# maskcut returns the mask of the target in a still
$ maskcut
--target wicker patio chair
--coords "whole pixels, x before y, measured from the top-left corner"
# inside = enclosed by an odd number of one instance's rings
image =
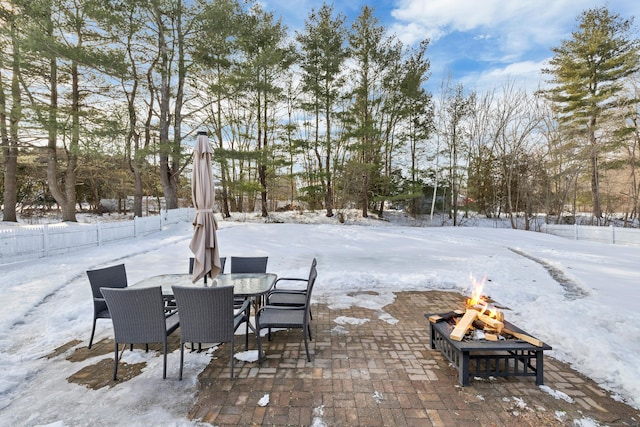
[[[231,262],[230,273],[266,273],[267,269],[268,257],[243,257],[233,256],[230,258]],[[237,308],[241,306],[245,299],[237,297],[234,300],[234,304]],[[260,301],[256,300],[255,305],[256,309],[264,302],[260,298]],[[249,331],[249,326],[248,323],[245,333],[248,337]]]
[[[180,331],[181,335],[180,354],[180,369],[179,378],[182,379],[184,354],[184,346],[186,342],[211,343],[230,343],[230,377],[234,377],[234,333],[241,323],[248,322],[250,304],[248,300],[244,302],[242,307],[238,314],[234,314],[233,286],[209,287],[172,286],[181,318]],[[245,341],[245,348],[248,348],[248,341]]]
[[[119,358],[119,344],[163,343],[163,379],[166,378],[167,362],[167,337],[177,329],[180,321],[178,313],[174,312],[165,316],[164,303],[161,286],[153,287],[135,289],[131,288],[125,289],[101,288],[103,294],[112,317],[114,333],[115,358],[113,379],[117,381],[117,373]]]
[[[195,259],[194,257],[190,257],[189,260],[189,271],[188,269],[189,274],[192,274],[193,272],[194,265]],[[226,262],[226,257],[220,257],[221,268],[220,273],[220,274],[224,273],[225,266]],[[207,283],[207,277],[212,277],[208,274],[204,276],[204,283]]]
[[[256,330],[258,341],[258,348],[259,358],[263,358],[262,345],[260,331],[264,328],[269,328],[269,339],[271,334],[271,328],[284,328],[291,329],[298,328],[302,329],[307,361],[311,361],[308,345],[308,340],[312,340],[310,324],[310,314],[311,296],[313,288],[317,275],[317,270],[313,267],[307,285],[305,297],[305,304],[302,306],[285,306],[267,305],[259,309],[256,315]]]
[[[90,284],[92,292],[94,309],[92,330],[88,348],[91,349],[95,331],[97,319],[112,319],[106,303],[100,290],[101,287],[118,288],[126,288],[128,284],[125,266],[124,264],[120,264],[104,268],[91,270],[86,271]]]
[[[312,261],[308,279],[286,277],[278,278],[274,284],[273,289],[267,294],[266,301],[266,305],[289,306],[304,306],[306,301],[306,295],[308,283],[317,267],[317,261],[315,257]],[[297,287],[291,287],[291,284],[297,284]],[[313,319],[312,314],[310,310],[310,319]],[[299,284],[304,284],[304,287],[300,287]],[[286,283],[285,287],[281,286]]]
[[[265,273],[267,268],[268,257],[240,257],[233,256],[231,258],[231,262],[230,273]]]

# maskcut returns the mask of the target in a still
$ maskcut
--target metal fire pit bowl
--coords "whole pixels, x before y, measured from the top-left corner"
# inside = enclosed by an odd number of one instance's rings
[[[470,377],[491,377],[536,376],[536,385],[543,385],[543,351],[552,349],[550,345],[537,346],[518,339],[509,339],[496,341],[474,340],[455,341],[449,337],[454,327],[449,321],[441,321],[436,323],[429,321],[430,327],[430,348],[439,350],[457,368],[459,383],[464,386],[470,385]],[[505,327],[514,331],[531,335],[505,320]],[[432,314],[424,314],[427,320]]]

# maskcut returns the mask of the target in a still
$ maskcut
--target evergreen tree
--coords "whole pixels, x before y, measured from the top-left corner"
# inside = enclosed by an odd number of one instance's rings
[[[288,44],[286,36],[286,28],[279,19],[275,19],[274,14],[266,12],[256,4],[249,13],[243,15],[239,38],[239,48],[242,55],[242,59],[238,69],[238,87],[242,87],[249,98],[251,108],[255,109],[255,114],[257,118],[257,134],[255,139],[257,143],[258,174],[261,187],[261,213],[263,217],[268,216],[267,203],[267,175],[270,164],[270,142],[274,140],[275,130],[273,115],[281,96],[282,90],[280,86],[282,74],[294,60],[292,47]]]
[[[345,16],[340,14],[334,17],[333,7],[328,5],[324,4],[319,11],[312,10],[305,24],[305,31],[296,37],[301,46],[302,90],[310,96],[311,101],[302,107],[312,113],[314,118],[313,149],[315,154],[324,195],[324,203],[327,217],[333,216],[333,163],[335,144],[333,140],[333,117],[337,102],[340,96],[344,80],[341,75],[343,66],[346,56],[344,45],[346,38],[346,32],[344,28]],[[321,120],[325,125],[321,130]]]
[[[417,207],[417,199],[423,195],[421,177],[424,171],[419,166],[419,161],[425,157],[425,145],[433,129],[433,108],[431,94],[426,91],[424,85],[429,76],[430,63],[426,55],[426,51],[429,44],[429,40],[424,40],[414,49],[409,50],[407,58],[399,62],[400,69],[390,68],[386,88],[389,98],[394,101],[389,104],[397,106],[389,109],[397,118],[395,125],[399,130],[397,139],[408,147],[409,181],[403,194],[395,195],[386,192],[387,197],[392,196],[399,199],[410,200],[410,211],[415,214]],[[385,177],[392,178],[392,159],[399,157],[393,150],[389,149],[385,163]],[[390,141],[387,145],[391,148],[396,148],[392,143],[394,131],[386,138]],[[382,215],[382,208],[383,204],[381,201],[379,214]]]
[[[17,184],[18,156],[20,144],[19,139],[19,127],[22,116],[22,101],[19,80],[22,64],[21,56],[22,52],[22,40],[20,28],[21,22],[19,8],[15,5],[0,4],[0,71],[6,67],[10,69],[10,73],[0,72],[0,144],[2,148],[3,166],[3,175],[2,179],[3,189],[1,202],[3,206],[3,221],[17,222],[16,210],[17,198]],[[10,83],[4,83],[7,75],[11,76]],[[9,88],[10,97],[5,92]]]
[[[568,132],[580,134],[586,143],[584,147],[589,159],[590,167],[593,214],[598,220],[602,217],[599,180],[599,163],[605,153],[603,127],[615,105],[628,96],[624,84],[625,78],[636,72],[639,67],[639,40],[631,38],[632,19],[623,19],[617,14],[611,13],[606,7],[585,10],[578,19],[578,29],[572,33],[572,39],[562,41],[561,45],[552,49],[554,56],[550,62],[550,67],[542,71],[552,76],[550,81],[555,87],[545,92],[546,97],[556,106],[560,122]]]
[[[226,217],[230,217],[229,206],[229,180],[230,174],[224,152],[224,144],[223,131],[229,124],[223,112],[229,107],[229,103],[234,91],[233,84],[233,69],[237,47],[238,27],[242,20],[242,8],[237,0],[219,0],[214,2],[206,4],[200,17],[199,42],[194,47],[194,60],[198,63],[201,70],[199,85],[206,84],[206,97],[204,104],[209,105],[207,119],[213,130],[211,138],[218,148],[213,160],[219,163],[221,176],[222,214]]]
[[[361,204],[363,217],[368,217],[369,197],[371,186],[381,174],[382,162],[381,156],[382,134],[377,119],[382,103],[382,88],[386,65],[392,56],[391,39],[384,37],[385,29],[374,15],[371,7],[365,6],[353,25],[349,37],[349,53],[354,62],[353,79],[354,88],[351,94],[351,107],[347,117],[349,133],[352,142],[350,148],[355,155],[350,164],[352,179],[361,179]]]

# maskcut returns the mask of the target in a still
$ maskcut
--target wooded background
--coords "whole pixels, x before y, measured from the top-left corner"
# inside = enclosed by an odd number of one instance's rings
[[[3,221],[15,221],[19,210],[57,206],[65,221],[74,221],[79,204],[86,203],[99,213],[102,199],[134,199],[133,215],[143,216],[143,199],[160,198],[168,210],[190,202],[191,151],[198,131],[206,130],[213,145],[218,206],[225,217],[236,211],[268,213],[281,208],[325,209],[329,217],[338,209],[358,207],[366,217],[370,211],[382,216],[388,207],[401,208],[413,214],[445,212],[454,220],[471,210],[490,217],[505,215],[512,219],[543,213],[561,223],[587,210],[595,224],[607,224],[612,218],[637,227],[640,190],[637,171],[639,150],[639,45],[632,17],[622,17],[604,7],[586,10],[576,18],[576,28],[569,40],[558,40],[542,87],[532,94],[512,80],[486,93],[477,93],[448,78],[434,95],[424,88],[429,76],[428,40],[406,47],[380,23],[371,7],[364,7],[352,23],[327,4],[309,12],[303,31],[291,33],[274,13],[265,12],[257,2],[228,0],[12,0],[0,2],[0,132],[3,164],[2,189]]]

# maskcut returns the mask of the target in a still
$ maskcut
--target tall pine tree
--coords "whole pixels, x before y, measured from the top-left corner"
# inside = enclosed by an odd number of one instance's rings
[[[593,216],[600,219],[602,214],[599,192],[599,162],[603,155],[602,136],[603,126],[616,104],[630,95],[625,91],[624,79],[637,71],[639,67],[638,40],[631,37],[632,19],[623,19],[617,14],[611,13],[606,7],[585,10],[578,19],[578,29],[572,33],[572,38],[561,42],[560,46],[552,49],[554,56],[550,62],[550,67],[542,71],[552,76],[550,81],[554,86],[544,94],[556,106],[561,125],[579,134],[586,143],[585,149],[589,160],[593,209]]]
[[[324,4],[318,12],[312,10],[306,23],[304,33],[297,34],[297,39],[301,46],[302,89],[310,96],[311,101],[302,107],[314,115],[314,135],[315,139],[313,147],[318,165],[320,179],[323,188],[326,213],[327,218],[333,216],[333,167],[332,162],[335,144],[332,138],[332,119],[344,80],[341,76],[342,68],[346,58],[346,51],[344,47],[346,36],[344,25],[345,19],[344,15],[334,15],[332,6]],[[321,120],[324,124],[325,129],[321,130]]]

